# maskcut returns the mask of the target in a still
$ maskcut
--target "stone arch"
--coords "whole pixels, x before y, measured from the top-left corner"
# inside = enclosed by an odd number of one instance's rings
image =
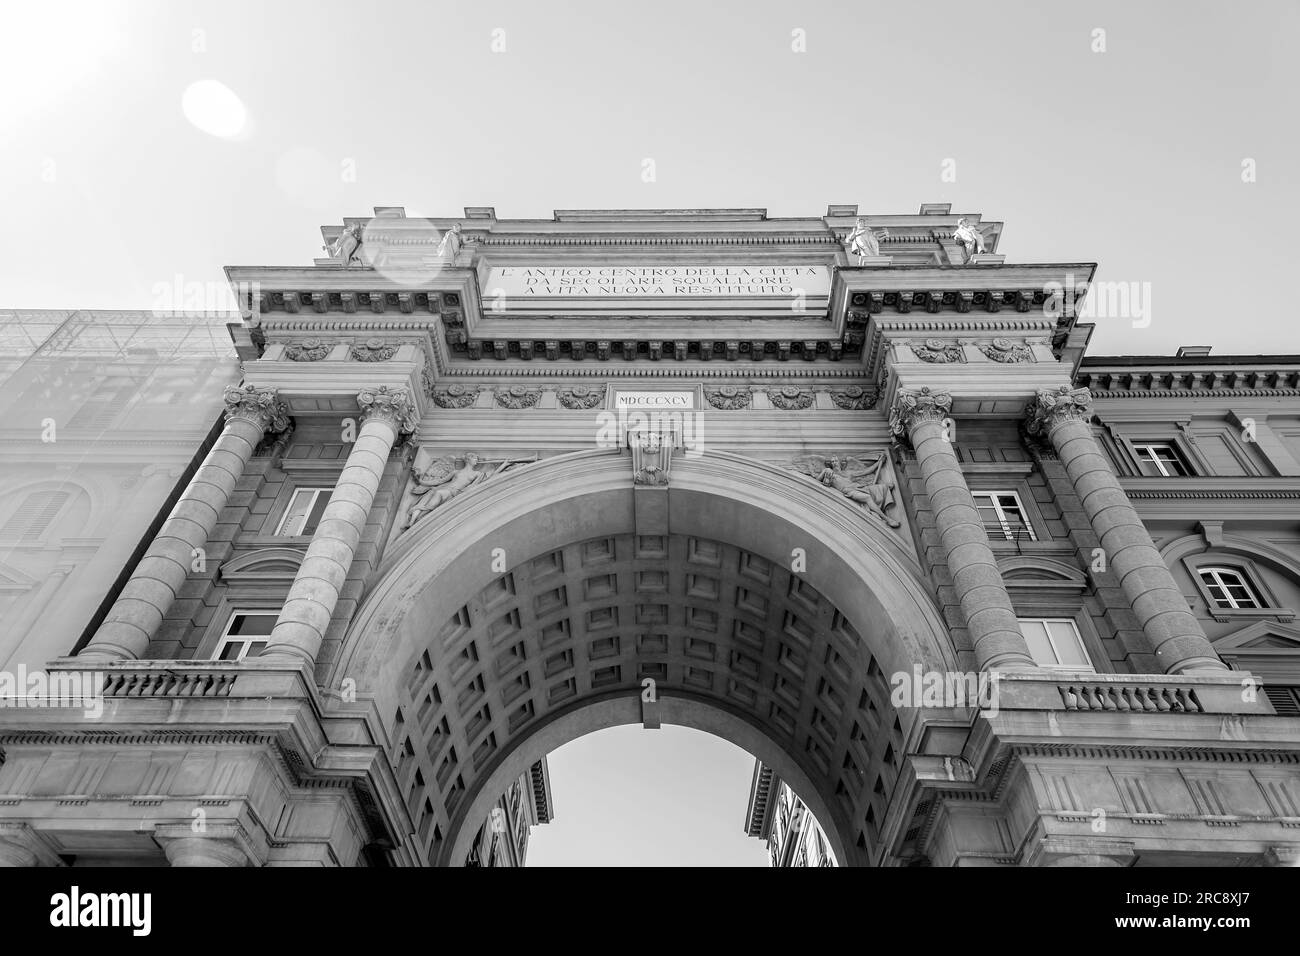
[[[66,495],[50,519],[44,534],[62,527],[66,529],[76,529],[83,537],[88,529],[93,528],[105,509],[102,495],[94,485],[69,478],[20,481],[6,490],[3,496],[5,500],[15,502],[13,507],[0,509],[0,527],[11,518],[32,496],[44,493]],[[78,534],[63,534],[59,537],[76,537]]]
[[[1202,553],[1231,555],[1247,559],[1266,566],[1300,584],[1300,562],[1286,552],[1263,541],[1237,535],[1219,535],[1211,545],[1202,534],[1190,534],[1172,540],[1160,549],[1160,555],[1171,568],[1184,558]]]
[[[587,451],[551,458],[500,477],[440,508],[393,544],[326,677],[330,687],[352,678],[359,695],[371,698],[389,734],[389,749],[417,838],[431,862],[453,862],[487,790],[516,764],[536,759],[566,740],[596,729],[573,714],[603,714],[609,724],[639,720],[640,682],[647,673],[658,679],[665,708],[680,711],[685,725],[709,730],[708,708],[735,733],[749,726],[751,743],[808,790],[800,794],[831,831],[838,860],[862,863],[873,854],[916,716],[888,707],[890,674],[959,669],[946,627],[907,544],[845,499],[790,471],[724,452],[675,461],[668,491],[633,490],[629,459],[615,451]],[[638,516],[638,499],[663,505],[659,525]],[[788,570],[796,548],[807,557],[802,571]],[[618,698],[624,703],[591,709],[599,701]]]

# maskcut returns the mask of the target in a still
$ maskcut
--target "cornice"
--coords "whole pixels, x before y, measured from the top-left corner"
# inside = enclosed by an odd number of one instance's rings
[[[440,372],[439,379],[490,378],[495,381],[522,378],[551,378],[562,376],[568,379],[598,378],[603,379],[685,379],[704,382],[743,379],[769,380],[776,379],[806,379],[810,373],[806,364],[780,364],[775,361],[768,363],[746,363],[718,368],[719,364],[699,363],[688,365],[669,365],[638,362],[617,365],[593,362],[588,364],[541,364],[534,366],[515,364],[494,369],[485,363],[450,365]],[[849,379],[864,382],[862,368],[853,365],[837,368],[817,364],[815,377],[819,379]]]
[[[500,235],[488,233],[477,237],[479,246],[497,248],[557,247],[650,247],[699,246],[722,247],[765,245],[805,245],[824,246],[831,250],[841,249],[841,243],[833,233],[742,234],[714,232],[692,235],[640,235],[630,234],[611,236]]]
[[[1125,483],[1125,493],[1129,498],[1146,499],[1182,500],[1187,499],[1300,499],[1300,487],[1293,490],[1235,490],[1213,489],[1165,490],[1133,490]]]
[[[1159,390],[1139,390],[1127,389],[1093,390],[1094,398],[1099,400],[1110,399],[1132,398],[1137,399],[1184,398],[1255,397],[1264,398],[1300,396],[1300,388],[1234,388],[1212,389],[1171,388]]]
[[[1081,370],[1075,375],[1076,384],[1088,387],[1096,399],[1131,398],[1136,399],[1159,398],[1189,398],[1248,397],[1271,398],[1300,396],[1300,368],[1262,365],[1255,366],[1231,365],[1218,366],[1208,365],[1170,369],[1164,367],[1100,369]]]

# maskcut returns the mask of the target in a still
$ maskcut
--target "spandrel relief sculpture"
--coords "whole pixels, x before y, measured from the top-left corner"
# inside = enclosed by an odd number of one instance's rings
[[[869,513],[883,521],[891,528],[898,528],[902,524],[887,512],[895,505],[894,491],[895,486],[886,469],[886,454],[882,452],[873,458],[852,456],[826,456],[811,454],[797,457],[793,461],[794,469],[860,505]]]
[[[450,501],[475,486],[486,482],[514,466],[536,461],[536,457],[486,460],[471,451],[458,455],[448,455],[434,460],[424,467],[419,467],[419,457],[411,473],[410,493],[415,502],[407,508],[405,521],[400,530],[405,532],[425,515]]]

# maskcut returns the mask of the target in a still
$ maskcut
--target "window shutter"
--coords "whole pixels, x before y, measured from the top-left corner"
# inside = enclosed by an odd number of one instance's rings
[[[1266,697],[1272,704],[1278,715],[1283,716],[1300,716],[1300,688],[1289,686],[1265,686],[1263,690]]]
[[[28,495],[0,529],[0,539],[9,539],[16,538],[24,543],[39,540],[68,499],[70,493],[62,491],[42,491]]]

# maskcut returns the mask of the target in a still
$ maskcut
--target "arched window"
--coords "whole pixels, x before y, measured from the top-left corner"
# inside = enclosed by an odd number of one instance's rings
[[[55,489],[33,492],[27,495],[16,510],[9,516],[0,528],[0,540],[16,540],[23,543],[39,541],[71,496],[70,492]]]
[[[1245,574],[1240,569],[1221,566],[1202,566],[1197,571],[1207,592],[1217,607],[1229,609],[1258,609],[1264,606]]]

